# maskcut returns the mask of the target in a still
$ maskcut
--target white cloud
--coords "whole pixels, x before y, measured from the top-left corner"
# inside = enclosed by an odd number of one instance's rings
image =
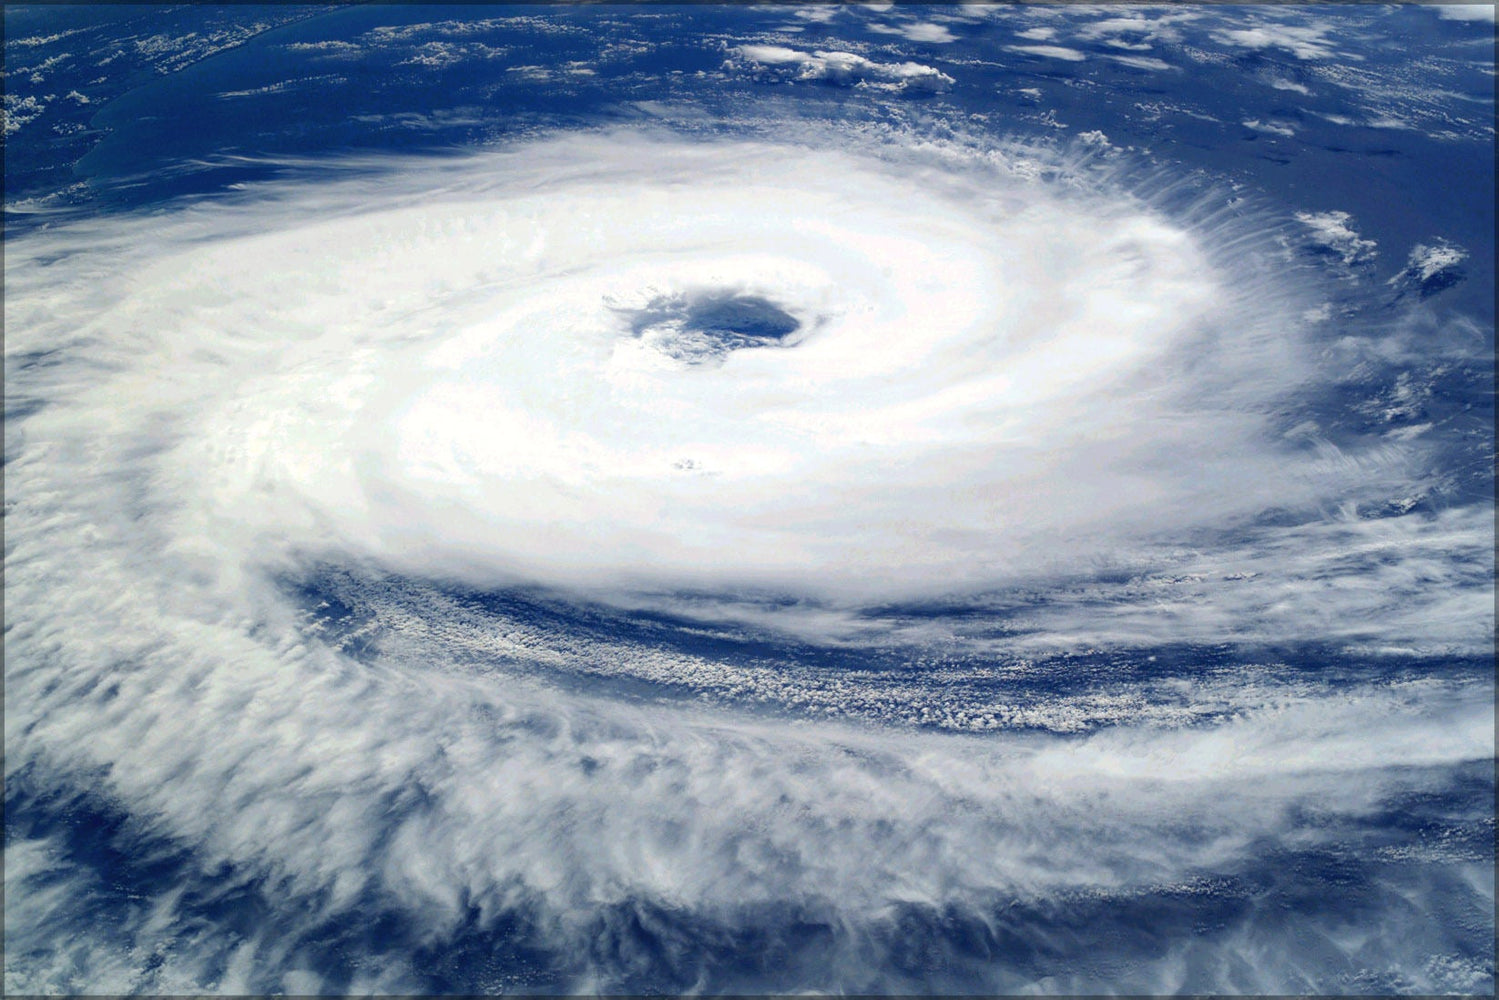
[[[1277,438],[1269,413],[1328,382],[1298,318],[1314,301],[1270,265],[1264,221],[1156,210],[1127,183],[1040,149],[965,146],[818,123],[779,144],[681,141],[605,132],[457,158],[358,161],[174,211],[61,224],[7,241],[6,400],[6,474],[6,774],[86,793],[131,816],[131,847],[166,842],[189,859],[108,922],[77,932],[101,885],[52,835],[7,840],[7,989],[167,992],[334,989],[306,959],[320,921],[365,922],[376,902],[441,948],[454,929],[520,914],[571,990],[629,985],[631,920],[734,930],[810,913],[832,929],[821,981],[897,993],[862,957],[886,951],[903,906],[980,924],[1012,909],[1202,889],[1204,877],[1259,876],[1267,846],[1336,851],[1359,824],[1446,790],[1453,769],[1493,757],[1492,685],[1458,676],[1262,682],[1256,675],[1189,676],[1179,704],[1081,684],[1034,705],[967,695],[903,703],[896,682],[846,671],[813,684],[794,654],[718,658],[590,628],[571,595],[559,627],[443,591],[452,583],[544,582],[640,609],[681,611],[695,587],[728,610],[693,626],[710,638],[754,609],[774,624],[806,608],[806,635],[831,646],[868,597],[1040,588],[1022,636],[891,638],[907,674],[953,669],[948,650],[1010,651],[1007,670],[1036,669],[1021,653],[1050,643],[1320,635],[1374,647],[1471,642],[1491,587],[1491,505],[1374,521],[1339,512],[1371,495],[1406,496],[1428,462],[1420,438],[1334,448]],[[629,317],[706,289],[761,296],[802,320],[796,346],[743,351],[695,368],[635,335]],[[331,565],[358,568],[346,641],[286,591]],[[222,870],[271,915],[231,941],[190,898]],[[1460,960],[1437,965],[1395,929],[1371,928],[1379,953],[1417,986],[1475,980]],[[740,57],[793,72],[880,74],[849,56],[760,46]],[[1353,954],[1355,946],[1248,922],[1243,932],[1282,956]],[[350,992],[421,992],[415,970],[363,956]],[[1178,986],[1183,955],[1149,953],[1128,985],[1152,993]],[[610,680],[685,687],[694,697],[616,698],[591,685]],[[1345,212],[1302,220],[1335,245],[1366,253]],[[985,963],[973,975],[1002,993],[1057,984]],[[1400,913],[1437,891],[1419,882],[1364,901]],[[1256,971],[1263,993],[1298,989],[1290,961]],[[701,939],[683,943],[666,930],[654,940],[689,970]],[[908,704],[929,724],[983,737],[886,726]],[[1300,513],[1294,527],[1241,527],[1268,508]],[[800,600],[754,602],[757,583]],[[731,711],[733,697],[783,713]]]
[[[308,56],[352,58],[357,56],[365,50],[355,43],[338,40],[325,40],[317,42],[307,42],[289,43],[284,47],[289,51]]]
[[[1393,285],[1408,283],[1419,286],[1427,285],[1440,276],[1454,274],[1459,266],[1469,255],[1464,248],[1445,240],[1437,240],[1430,244],[1417,244],[1410,250],[1406,266],[1388,282]]]
[[[437,41],[427,41],[413,47],[410,54],[397,65],[416,65],[435,70],[445,69],[471,60],[501,58],[508,55],[509,49],[492,47],[479,43],[461,43]]]
[[[1310,96],[1311,90],[1303,84],[1279,77],[1271,76],[1265,79],[1266,83],[1274,89],[1288,91]]]
[[[1436,4],[1429,7],[1444,19],[1466,21],[1495,21],[1495,4]]]
[[[910,41],[917,42],[946,44],[957,39],[945,25],[929,22],[918,22],[898,25],[890,25],[874,24],[868,25],[868,30],[878,33],[899,35]]]
[[[729,61],[730,68],[772,69],[784,68],[793,72],[793,78],[799,81],[822,81],[844,85],[870,85],[902,90],[935,92],[950,89],[955,82],[952,77],[932,67],[912,62],[894,63],[881,63],[853,53],[821,50],[809,52],[771,45],[738,46],[734,51],[737,58]]]
[[[1302,211],[1296,213],[1295,218],[1309,230],[1315,244],[1324,247],[1338,255],[1345,265],[1352,266],[1365,263],[1377,254],[1377,243],[1361,236],[1351,224],[1352,216],[1345,211],[1331,211],[1318,213]]]
[[[909,26],[903,29],[903,34],[911,41],[939,43],[948,43],[957,39],[947,27],[941,24],[928,22],[921,22]]]
[[[1078,37],[1087,40],[1102,40],[1107,44],[1122,44],[1132,47],[1150,48],[1151,43],[1167,43],[1180,41],[1181,31],[1178,26],[1198,20],[1203,12],[1195,9],[1144,8],[1121,13],[1122,7],[1093,8],[1093,12],[1103,12],[1106,16],[1093,20],[1078,19],[1074,29]],[[1134,37],[1140,41],[1130,42],[1118,36]]]
[[[42,115],[46,109],[46,105],[35,96],[31,95],[22,97],[12,94],[4,94],[3,129],[5,135],[11,135]]]
[[[223,98],[235,98],[251,96],[259,96],[282,93],[286,91],[315,84],[326,87],[346,83],[348,79],[334,74],[323,74],[315,76],[283,80],[265,86],[241,90],[222,92],[216,96]]]
[[[841,8],[837,5],[827,4],[806,4],[795,7],[791,13],[799,19],[816,23],[827,23],[833,20],[840,12]]]
[[[1245,127],[1258,131],[1289,137],[1293,137],[1297,134],[1295,128],[1283,122],[1269,121],[1261,121],[1257,119],[1249,119],[1242,122]]]
[[[1047,58],[1053,58],[1068,61],[1082,61],[1087,58],[1086,54],[1078,50],[1064,46],[1052,45],[1012,45],[1006,47],[1009,51]]]
[[[1170,64],[1160,59],[1152,57],[1112,54],[1107,57],[1119,63],[1135,68],[1156,71],[1161,71],[1175,68]]]
[[[1428,280],[1441,271],[1455,266],[1468,257],[1467,252],[1458,246],[1443,241],[1430,246],[1419,244],[1412,249],[1407,266],[1412,273],[1423,281]]]
[[[6,45],[24,48],[32,48],[55,43],[62,40],[90,30],[89,28],[76,28],[66,30],[48,35],[28,36],[6,40]]]
[[[1252,49],[1282,49],[1302,60],[1319,60],[1328,58],[1338,52],[1327,38],[1330,29],[1327,25],[1307,24],[1299,25],[1262,23],[1253,27],[1216,30],[1212,32],[1212,37],[1221,44]]]
[[[352,351],[337,336],[371,338],[436,288],[461,283],[470,257],[423,240],[409,215],[366,216],[192,248],[192,273],[217,286],[240,353],[283,328],[326,331],[302,348],[276,347],[285,364],[328,378],[321,394],[301,399],[302,378],[248,377],[229,398],[195,397],[196,388],[233,375],[212,369],[178,386],[200,432],[173,445],[188,549],[215,567],[238,563],[219,550],[233,538],[272,559],[329,548],[485,585],[530,577],[607,594],[674,587],[795,589],[840,602],[969,588],[1149,550],[1161,526],[1215,525],[1272,505],[1318,505],[1369,473],[1267,445],[1256,413],[1315,369],[1294,331],[1313,301],[1285,301],[1273,286],[1250,286],[1246,262],[1220,271],[1209,243],[1157,216],[1103,200],[1060,201],[1051,189],[1003,178],[982,187],[989,211],[907,183],[870,161],[747,149],[726,161],[695,147],[676,154],[706,172],[698,185],[680,192],[631,173],[609,188],[581,183],[563,189],[556,216],[500,190],[482,215],[467,202],[424,206],[426,224],[481,227],[522,273],[571,254],[570,277],[541,285],[492,274],[507,291],[446,314],[456,333],[402,350]],[[688,378],[646,339],[617,336],[629,310],[728,281],[747,293],[773,295],[810,338],[793,351],[747,351]],[[13,274],[9,350],[71,342],[94,321],[53,303],[24,315],[23,272]],[[1346,212],[1298,213],[1312,240],[1351,267],[1376,253]],[[158,339],[174,330],[174,301],[120,291],[111,315]],[[577,412],[568,397],[578,372],[609,388],[608,401]],[[170,395],[155,388],[130,396],[145,428]],[[397,270],[335,247],[404,247]],[[805,68],[806,53],[760,46],[746,57]],[[545,321],[576,331],[576,340],[534,340],[521,332]],[[1211,334],[1225,310],[1242,326],[1231,346]],[[1167,395],[1157,381],[1177,365],[1194,374]],[[287,315],[264,329],[251,325],[275,301]],[[391,385],[393,396],[364,401],[364,385]],[[640,160],[675,175],[648,145]],[[640,246],[640,263],[605,250]],[[690,237],[699,253],[673,254]],[[971,360],[1003,350],[991,367]],[[1176,421],[1197,412],[1191,434]]]

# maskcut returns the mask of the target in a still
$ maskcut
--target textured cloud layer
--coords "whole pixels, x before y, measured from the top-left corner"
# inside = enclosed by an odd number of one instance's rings
[[[133,818],[119,837],[170,857],[176,885],[218,871],[274,915],[279,941],[190,935],[214,900],[162,893],[110,929],[127,952],[172,926],[182,948],[133,980],[95,955],[93,980],[10,958],[46,951],[8,924],[7,984],[260,990],[421,988],[415,966],[333,973],[305,958],[326,923],[375,912],[437,951],[467,933],[521,936],[570,988],[761,986],[887,990],[934,984],[919,962],[869,962],[945,921],[984,943],[948,962],[955,987],[1078,989],[1121,979],[1100,968],[1060,982],[1036,954],[1088,950],[1088,931],[1048,946],[1005,915],[1102,905],[1101,935],[1131,923],[1127,899],[1221,882],[1251,901],[1268,862],[1379,846],[1375,820],[1399,803],[1441,799],[1493,752],[1491,688],[1470,673],[1282,684],[1231,677],[1212,721],[1093,708],[1039,725],[1020,708],[962,706],[964,736],[823,720],[789,655],[727,665],[586,635],[589,610],[573,604],[561,635],[528,635],[521,615],[470,616],[421,593],[531,585],[605,605],[857,646],[1008,651],[1035,645],[1321,636],[1470,649],[1492,633],[1491,578],[1476,561],[1493,537],[1481,503],[1430,520],[1360,519],[1357,505],[1406,495],[1431,459],[1418,438],[1330,443],[1303,411],[1333,386],[1313,347],[1312,298],[1255,224],[1131,195],[1123,175],[1032,150],[902,142],[774,145],[603,134],[459,158],[355,164],[149,218],[106,219],[35,233],[7,247],[7,776],[23,794],[59,794]],[[1394,930],[1396,898],[1483,908],[1485,857],[1455,852],[1460,889],[1401,873],[1364,873],[1374,932],[1361,944],[1317,924],[1317,947],[1353,957],[1372,949],[1409,983],[1437,989],[1478,969],[1432,970],[1430,955],[1465,952],[1456,934],[1406,941]],[[1244,974],[1247,938],[1204,960],[1138,945],[1134,988],[1301,990],[1327,984],[1295,969]],[[38,927],[67,918],[69,899],[103,890],[49,875],[61,835],[41,829],[6,855]],[[1025,630],[964,645],[942,613],[918,622],[915,602],[1002,602],[1023,587],[1036,595]],[[348,606],[371,616],[364,639],[328,642],[330,587],[313,615],[289,594],[328,567],[354,567]],[[757,933],[807,962],[752,974],[713,965]],[[779,715],[706,705],[696,694],[768,687],[785,677]],[[1235,926],[1294,952],[1307,929],[1277,925],[1244,901]],[[678,701],[636,697],[640,681],[689,691]]]
[[[617,137],[388,174],[368,183],[284,192],[282,202],[153,221],[147,260],[126,249],[109,280],[50,287],[75,272],[17,267],[14,351],[58,349],[111,364],[167,355],[170,366],[133,365],[68,402],[108,417],[108,427],[76,427],[71,406],[35,416],[27,432],[117,438],[119,455],[152,448],[173,551],[218,567],[328,552],[367,555],[410,572],[602,587],[749,587],[885,597],[987,585],[1100,559],[1120,559],[1196,528],[1234,523],[1269,506],[1305,509],[1404,471],[1397,446],[1367,457],[1330,454],[1281,437],[1266,414],[1315,374],[1297,330],[1306,303],[1276,288],[1249,252],[1214,256],[1214,246],[1124,194],[1038,184],[973,157],[944,165],[912,154],[897,162],[746,144],[663,148]],[[712,351],[711,365],[632,320],[664,301],[757,302],[795,330],[765,349]],[[28,390],[50,394],[45,371],[20,379]],[[699,341],[739,334],[696,329]]]

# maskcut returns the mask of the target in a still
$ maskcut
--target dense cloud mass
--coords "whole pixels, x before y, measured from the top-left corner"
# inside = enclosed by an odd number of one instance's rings
[[[1440,235],[1382,258],[1354,215],[1322,204],[1286,210],[1123,151],[1099,131],[1046,143],[918,120],[875,125],[810,117],[725,134],[680,124],[552,127],[443,155],[348,153],[276,160],[276,177],[136,211],[64,214],[6,240],[6,783],[6,990],[13,992],[983,991],[1470,992],[1492,989],[1493,503],[1476,468],[1493,446],[1437,401],[1491,362],[1492,330],[1426,305],[1465,279],[1470,250]],[[908,97],[951,91],[961,69],[770,36],[714,49],[718,73]],[[1218,43],[1315,61],[1339,50],[1328,27],[1230,23],[1208,29]],[[1105,37],[1178,38],[1176,23],[1127,18],[1065,33],[1051,14],[1010,39],[1036,59]],[[946,47],[964,23],[895,20],[875,35]]]

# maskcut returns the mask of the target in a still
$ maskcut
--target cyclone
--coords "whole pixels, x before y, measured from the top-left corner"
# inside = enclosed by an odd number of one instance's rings
[[[1379,951],[1408,988],[1485,982],[1470,932],[1493,901],[1474,798],[1492,753],[1492,502],[1467,494],[1406,518],[1399,504],[1462,460],[1447,437],[1349,430],[1346,371],[1410,355],[1414,327],[1376,316],[1329,329],[1359,247],[1330,215],[1297,219],[1219,179],[1179,176],[1098,141],[1046,142],[910,123],[873,129],[828,119],[716,135],[662,124],[549,129],[443,154],[349,154],[276,162],[274,176],[148,210],[61,219],[6,240],[6,762],[8,810],[38,820],[27,838],[9,831],[8,989],[237,992],[1304,991]],[[1343,864],[1360,919],[1321,915],[1292,873]],[[1445,867],[1417,864],[1384,819],[1405,808],[1425,818]],[[140,848],[117,875],[55,817],[84,814],[102,842]],[[25,927],[86,927],[52,958]],[[114,878],[140,901],[83,915]],[[1408,934],[1408,906],[1438,915],[1421,935]],[[865,61],[864,82],[916,79]],[[1443,333],[1461,358],[1466,327]]]
[[[1280,377],[1298,378],[1293,303],[1262,304],[1227,278],[1200,241],[1124,193],[1063,192],[960,157],[930,189],[894,172],[935,166],[808,150],[743,143],[687,144],[613,135],[552,143],[439,168],[444,188],[410,165],[344,193],[288,191],[279,223],[255,208],[260,233],[206,241],[190,227],[244,225],[227,206],[208,219],[152,220],[151,259],[124,279],[106,313],[114,350],[156,352],[191,341],[198,353],[170,375],[201,423],[164,456],[200,521],[198,540],[227,539],[262,557],[271,549],[355,551],[417,573],[465,572],[476,581],[535,580],[593,587],[748,587],[894,595],[983,583],[1133,544],[1164,511],[1178,525],[1196,508],[1221,519],[1278,500],[1301,504],[1336,486],[1337,474],[1266,440],[1274,431],[1217,394],[1274,395],[1287,385],[1243,385],[1239,372],[1269,362]],[[754,340],[757,321],[784,331]],[[1159,460],[1144,489],[1137,469]]]

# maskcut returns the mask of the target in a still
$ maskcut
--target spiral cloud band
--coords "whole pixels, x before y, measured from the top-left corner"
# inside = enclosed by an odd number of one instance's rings
[[[138,223],[114,252],[129,263],[101,284],[97,251],[33,277],[22,261],[13,268],[14,353],[63,350],[122,371],[85,395],[111,423],[87,436],[154,451],[170,504],[162,547],[213,574],[314,558],[367,558],[402,572],[475,584],[545,583],[605,594],[695,590],[787,594],[844,604],[971,591],[1116,562],[1152,566],[1196,531],[1236,527],[1270,507],[1302,510],[1398,493],[1422,462],[1411,446],[1386,440],[1354,453],[1298,435],[1283,417],[1317,377],[1305,332],[1310,294],[1273,277],[1246,224],[1174,222],[1106,178],[1037,181],[1040,153],[884,147],[862,156],[753,143],[691,144],[620,135],[551,141],[516,152],[382,170],[373,178],[266,193],[274,198]],[[128,360],[166,355],[174,364],[152,369]]]
[[[143,985],[125,955],[152,921],[175,926],[177,946],[145,983],[155,989],[421,989],[421,969],[391,958],[312,968],[340,913],[379,912],[410,954],[480,934],[521,944],[483,989],[536,982],[562,989],[932,986],[919,959],[883,961],[931,927],[953,987],[1300,990],[1295,961],[1364,947],[1434,984],[1423,955],[1462,951],[1439,920],[1416,941],[1397,933],[1396,900],[1449,900],[1467,921],[1484,906],[1483,859],[1463,860],[1461,889],[1418,866],[1373,880],[1363,943],[1274,923],[1263,855],[1380,851],[1371,816],[1465,782],[1493,751],[1491,685],[1480,672],[1310,677],[1266,651],[1246,673],[1176,676],[1161,662],[1127,692],[1099,681],[1101,657],[1131,646],[1336,638],[1374,659],[1416,648],[1472,657],[1492,640],[1491,507],[1475,502],[1412,524],[1357,513],[1405,497],[1436,460],[1417,437],[1332,441],[1317,409],[1349,352],[1399,350],[1324,339],[1319,288],[1252,208],[1217,209],[1105,158],[908,136],[711,140],[617,131],[549,138],[460,157],[343,163],[163,213],[57,226],[6,245],[8,603],[7,779],[123,812],[180,870],[233,872],[215,895],[166,894],[71,958],[110,990]],[[1132,972],[1088,967],[1090,933],[1116,942],[1145,893],[1208,891],[1230,936],[1137,948]],[[245,893],[267,899],[284,931],[215,932]],[[41,837],[6,855],[13,879],[45,873],[59,845]],[[713,959],[759,948],[771,958],[736,982]],[[35,924],[94,886],[25,899]],[[1267,940],[1293,960],[1272,968],[1245,962]],[[1001,625],[985,631],[952,609],[986,608]],[[1065,903],[1082,923],[1038,930]],[[338,937],[342,955],[379,946]]]

